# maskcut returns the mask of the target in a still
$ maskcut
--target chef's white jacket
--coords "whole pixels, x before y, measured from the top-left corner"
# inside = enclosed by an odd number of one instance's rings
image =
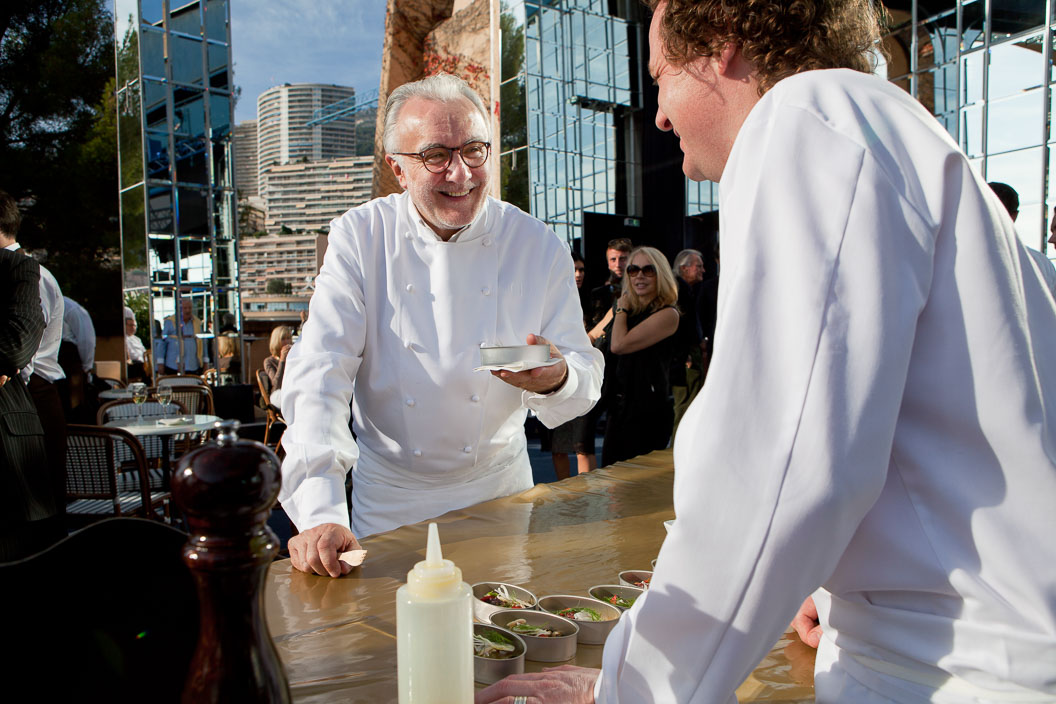
[[[543,223],[508,204],[489,198],[474,221],[448,242],[441,241],[420,216],[406,193],[374,200],[335,219],[302,336],[288,355],[283,383],[282,411],[289,425],[284,437],[282,505],[301,531],[326,522],[350,525],[344,490],[345,472],[353,466],[351,529],[359,538],[531,487],[532,479],[523,425],[529,407],[550,428],[587,412],[599,397],[603,360],[586,337],[568,247]],[[549,396],[525,392],[474,368],[480,365],[480,346],[525,344],[528,334],[540,334],[558,347],[568,364],[568,381]],[[350,395],[358,445],[348,429]]]
[[[843,70],[807,72],[781,81],[755,105],[737,136],[719,186],[722,259],[715,352],[706,383],[682,421],[675,445],[675,523],[661,550],[651,589],[617,625],[606,644],[596,695],[601,704],[734,702],[733,693],[787,627],[801,601],[816,590],[824,635],[817,659],[816,696],[819,703],[1053,701],[1056,696],[1056,308],[1001,204],[940,125],[910,95],[879,78]]]

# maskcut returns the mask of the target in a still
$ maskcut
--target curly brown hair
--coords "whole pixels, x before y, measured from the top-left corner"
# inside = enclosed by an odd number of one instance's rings
[[[869,73],[874,70],[881,47],[879,43],[882,7],[875,10],[872,0],[642,0],[654,13],[661,4],[664,10],[660,30],[666,60],[674,66],[683,65],[699,57],[718,56],[726,45],[732,42],[740,48],[741,54],[755,69],[761,95],[784,78],[810,69],[847,68]]]

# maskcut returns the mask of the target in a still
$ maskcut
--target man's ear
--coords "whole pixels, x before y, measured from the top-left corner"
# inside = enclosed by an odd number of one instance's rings
[[[725,45],[717,58],[716,65],[716,71],[721,75],[729,75],[735,66],[736,59],[740,58],[738,45],[731,42]]]
[[[390,166],[400,185],[406,190],[405,175],[404,171],[398,160],[394,157],[386,154],[385,159]]]

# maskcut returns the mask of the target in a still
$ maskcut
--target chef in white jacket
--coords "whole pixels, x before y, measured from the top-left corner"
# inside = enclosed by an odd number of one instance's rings
[[[510,205],[487,197],[492,165],[487,111],[479,97],[460,79],[444,74],[399,87],[387,99],[384,140],[388,162],[406,191],[354,208],[332,222],[328,247],[301,339],[287,356],[281,407],[289,425],[283,440],[286,453],[280,502],[300,531],[288,544],[295,568],[338,577],[350,568],[336,556],[359,545],[357,539],[531,487],[532,479],[523,426],[528,408],[533,410],[551,428],[588,411],[599,396],[603,360],[586,337],[568,248],[545,224]],[[526,344],[550,344],[555,364],[526,371],[477,372],[481,346]],[[346,504],[344,478],[351,466],[353,473],[352,503]],[[357,443],[348,429],[350,397]]]
[[[683,419],[675,445],[674,526],[661,548],[650,590],[623,617],[605,643],[602,671],[571,667],[512,678],[479,693],[475,702],[721,704],[735,701],[734,691],[786,629],[802,600],[813,592],[822,634],[816,662],[815,693],[817,703],[1056,702],[1056,308],[1000,203],[937,121],[906,92],[869,72],[868,54],[878,35],[868,0],[751,1],[671,0],[658,6],[650,31],[650,70],[659,85],[657,126],[680,137],[688,177],[719,181],[723,271],[720,287],[715,351],[707,383]]]

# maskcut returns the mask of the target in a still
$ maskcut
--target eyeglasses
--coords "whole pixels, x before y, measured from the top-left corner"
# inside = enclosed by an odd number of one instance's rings
[[[656,266],[649,264],[641,267],[633,264],[626,267],[626,272],[628,276],[635,276],[639,274],[652,278],[657,276]]]
[[[442,173],[448,169],[453,157],[453,152],[458,152],[460,157],[467,167],[478,168],[486,162],[490,154],[491,143],[482,141],[470,141],[460,147],[432,147],[417,153],[392,153],[396,155],[407,156],[419,160],[430,173]]]

